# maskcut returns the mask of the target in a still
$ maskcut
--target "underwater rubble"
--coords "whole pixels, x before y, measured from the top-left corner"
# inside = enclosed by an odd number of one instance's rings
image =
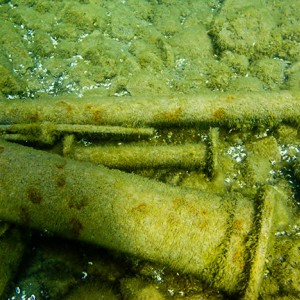
[[[276,283],[279,288],[281,284],[272,266],[278,267],[278,259],[291,255],[290,248],[294,239],[297,245],[299,212],[298,194],[299,176],[299,94],[286,92],[260,93],[250,95],[236,94],[209,94],[199,97],[148,100],[144,99],[100,99],[95,92],[83,99],[74,99],[70,96],[58,98],[50,102],[46,99],[0,101],[0,127],[1,203],[0,214],[3,230],[1,235],[2,255],[9,251],[15,268],[8,264],[1,267],[6,271],[2,291],[18,267],[26,243],[20,236],[14,244],[19,246],[11,249],[11,236],[20,234],[13,224],[38,231],[51,236],[58,236],[102,247],[154,263],[184,274],[190,274],[217,291],[246,299],[273,296]],[[298,263],[290,268],[281,265],[280,272],[287,272],[288,286],[294,294],[300,293],[297,281]],[[124,283],[144,289],[145,285],[120,279]],[[290,260],[297,262],[299,253],[295,249]],[[163,297],[165,290],[156,298]]]

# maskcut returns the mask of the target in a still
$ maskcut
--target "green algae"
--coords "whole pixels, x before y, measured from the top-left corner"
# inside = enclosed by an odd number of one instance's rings
[[[262,90],[294,89],[298,87],[299,59],[299,4],[291,0],[283,5],[280,1],[256,1],[252,2],[226,1],[226,3],[210,1],[193,1],[173,3],[150,1],[104,1],[100,4],[95,1],[15,1],[1,3],[1,30],[6,33],[1,36],[0,43],[6,56],[6,62],[12,64],[13,74],[1,73],[8,80],[14,75],[16,83],[1,89],[1,93],[6,96],[34,97],[43,93],[54,95],[68,93],[74,93],[80,95],[87,89],[97,88],[104,95],[163,95],[200,93],[207,89],[212,90],[241,90],[246,84],[247,90],[258,89],[255,80],[261,82]],[[254,78],[253,85],[251,80],[243,80],[248,77]],[[22,88],[16,88],[21,82]]]
[[[22,260],[25,250],[26,246],[26,242],[25,240],[26,236],[25,232],[20,229],[13,226],[8,225],[7,223],[1,222],[0,225],[0,274],[1,278],[0,283],[0,295],[2,296],[9,291],[12,287],[12,283],[14,279],[16,273]]]
[[[86,90],[97,89],[96,97],[117,96],[134,96],[138,98],[148,96],[149,102],[162,96],[170,99],[178,94],[197,95],[211,91],[228,91],[228,109],[220,107],[214,111],[218,122],[225,121],[231,110],[230,105],[235,99],[232,93],[239,91],[250,94],[246,102],[256,100],[251,92],[276,91],[282,90],[299,91],[299,55],[299,4],[295,1],[175,1],[100,1],[87,0],[79,1],[20,1],[0,1],[0,27],[3,34],[0,38],[0,95],[7,98],[23,98],[66,94],[94,96]],[[299,296],[299,243],[298,212],[298,193],[293,190],[300,181],[299,168],[299,134],[297,116],[298,107],[294,102],[295,113],[292,122],[282,122],[283,112],[276,111],[262,120],[246,114],[235,123],[226,122],[228,126],[238,124],[228,136],[225,126],[220,131],[221,142],[214,146],[220,150],[216,166],[223,171],[215,174],[213,179],[202,172],[181,170],[136,170],[136,172],[175,185],[212,192],[224,193],[228,191],[240,193],[248,197],[255,197],[258,188],[267,182],[281,187],[289,198],[286,202],[296,208],[293,216],[282,214],[289,226],[279,225],[273,250],[268,257],[267,267],[260,292],[264,299],[272,298],[283,299]],[[173,273],[173,280],[164,275],[159,266],[147,277],[133,269],[136,276],[144,278],[137,280],[133,274],[123,274],[114,281],[107,279],[114,277],[113,271],[107,271],[104,285],[91,281],[79,280],[87,269],[77,270],[75,258],[66,266],[75,270],[68,279],[54,281],[47,280],[48,273],[43,271],[35,273],[31,278],[35,284],[40,276],[45,280],[30,290],[30,280],[24,279],[23,291],[35,293],[47,282],[54,296],[66,294],[66,286],[81,285],[69,293],[69,298],[106,296],[110,299],[136,295],[151,297],[182,298],[184,293],[189,300],[199,297],[211,299],[211,294],[198,290],[205,286],[194,278],[184,279],[182,274]],[[180,143],[208,138],[202,129],[197,127],[178,132],[178,128],[159,128],[154,144]],[[92,122],[100,122],[100,112],[92,107],[86,117],[92,117]],[[82,140],[78,136],[70,138],[84,147],[94,140],[89,136],[89,140]],[[1,120],[7,125],[18,110],[17,106]],[[69,100],[61,103],[61,111],[68,114],[69,104]],[[124,281],[122,296],[114,288]],[[129,122],[131,126],[144,112],[137,113]],[[39,115],[29,111],[25,118],[31,114],[34,122]],[[100,276],[88,269],[87,274],[103,278],[103,272]],[[166,282],[163,288],[157,274],[161,275]],[[213,294],[216,299],[223,296],[215,290]],[[174,115],[162,114],[159,118],[174,117]],[[285,203],[278,208],[282,213],[285,209]],[[67,260],[67,255],[63,256],[57,263]],[[79,208],[83,203],[79,201],[73,205]],[[69,155],[71,146],[64,148]],[[284,95],[278,101],[286,101]],[[126,290],[126,284],[130,286],[131,291]],[[24,139],[30,141],[31,134]],[[210,96],[214,101],[219,97]],[[253,128],[258,120],[258,128]],[[198,289],[193,288],[196,281]],[[46,294],[38,296],[46,298]],[[45,100],[50,103],[52,98]]]
[[[227,153],[229,153],[228,146],[224,138],[227,134],[225,129],[220,130],[220,137],[217,133],[219,130],[215,129],[211,131],[212,136],[209,143],[212,148],[210,151],[218,159],[213,159],[212,163],[217,170],[212,181],[208,181],[208,178],[204,175],[202,183],[200,178],[201,174],[200,170],[185,174],[185,179],[184,177],[179,181],[181,186],[190,188],[189,194],[194,193],[196,188],[203,190],[207,192],[214,193],[218,192],[222,195],[230,195],[224,191],[229,190],[233,192],[241,193],[252,199],[253,197],[257,198],[257,186],[262,185],[263,186],[265,182],[272,182],[275,186],[279,183],[277,179],[271,177],[270,171],[274,171],[271,161],[276,161],[280,160],[279,148],[276,141],[274,137],[271,136],[267,137],[259,137],[253,138],[250,133],[237,132],[235,138],[230,141],[231,143],[240,141],[239,143],[246,145],[247,149],[243,151],[247,155],[246,159],[247,165],[252,167],[252,172],[249,171],[250,168],[249,166],[247,171],[248,172],[242,173],[244,164],[240,162],[237,156],[232,154],[232,161],[236,160],[235,164],[229,162],[228,159],[229,158]],[[230,272],[232,275],[232,269],[230,266],[230,261],[236,261],[235,257],[240,250],[239,242],[238,244],[237,241],[243,233],[242,233],[245,228],[249,225],[245,218],[246,216],[249,217],[249,214],[252,208],[252,201],[242,201],[242,198],[239,196],[236,203],[240,207],[235,209],[235,216],[232,222],[237,225],[235,225],[233,231],[233,235],[230,240],[231,245],[226,252],[229,257],[227,264],[227,268],[230,268]],[[280,201],[277,195],[276,198],[276,208],[275,210],[280,212],[280,214],[275,213],[270,220],[273,219],[274,224],[276,224],[276,228],[272,229],[273,233],[277,232],[281,232],[287,230],[287,226],[291,222],[291,216],[286,207],[287,204],[286,197],[290,192],[288,186],[280,184],[281,185],[280,189],[284,188],[286,190],[284,192],[280,192]],[[162,131],[158,131],[156,134],[161,137],[154,143],[158,144],[160,143],[165,144],[168,140],[168,143],[182,143],[184,138],[194,140],[197,135],[197,130],[192,131],[182,130],[182,136],[173,129],[174,133],[170,135],[170,129],[166,131],[166,136]],[[57,233],[62,235],[75,233],[80,231],[81,233],[82,227],[74,223],[71,231],[64,231],[60,225],[63,220],[66,216],[62,216],[58,222],[57,215],[54,219],[56,220],[54,227],[51,229],[52,224],[49,228],[46,221],[42,221],[43,225],[41,226],[46,226],[47,232],[51,232],[53,228],[56,228],[58,225]],[[236,289],[233,285],[232,277],[229,278],[231,284],[223,282],[226,278],[223,268],[219,275],[222,279],[218,280],[219,284],[224,283],[219,287],[228,291],[230,287],[230,293],[234,294],[238,293]],[[91,199],[89,195],[87,200],[84,201],[80,200],[81,191],[78,195],[77,191],[75,194],[80,196],[74,200],[70,205],[70,209],[82,210],[88,204]],[[282,126],[278,132],[281,143],[290,141],[286,138],[285,139],[286,132],[292,132],[295,136],[294,128],[287,126]],[[28,194],[34,205],[40,205],[41,198],[38,191],[36,189]],[[170,184],[179,184],[175,182],[176,172],[181,172],[176,170],[172,177],[172,171],[169,175],[169,179],[159,179],[163,181],[165,180]],[[58,188],[61,189],[65,186],[67,180],[60,177],[57,181]],[[263,163],[268,167],[264,172],[257,173],[260,171],[258,167],[256,169],[255,165]],[[22,220],[20,222],[27,221],[29,217],[24,206],[25,212],[21,216]],[[29,214],[34,218],[30,220],[31,224],[34,224],[34,222],[39,222],[38,218],[34,217],[33,211]],[[138,293],[143,293],[144,285],[140,285],[140,291],[137,285],[135,292]],[[143,204],[137,208],[138,212],[142,212],[146,209]],[[272,237],[273,236],[266,232],[264,234],[265,238],[269,237],[272,242]],[[84,225],[90,226],[87,220],[81,219]],[[80,294],[84,288],[90,286],[83,284],[82,290],[78,289],[78,293]],[[66,168],[66,165],[63,163],[58,165],[59,168]],[[248,224],[244,226],[239,225],[241,220],[242,220]],[[132,176],[132,180],[127,185],[126,190],[132,183],[134,178]],[[209,280],[210,284],[215,283],[214,279],[210,278]],[[236,173],[243,175],[241,178],[236,178]],[[103,293],[111,293],[110,288],[106,291],[103,290]],[[137,187],[135,187],[135,191],[133,195],[138,194]],[[30,161],[31,160],[25,159],[27,167]],[[35,167],[37,167],[38,163],[36,159],[34,161]],[[159,171],[157,171],[156,175],[152,175],[151,177],[155,176],[158,178]],[[85,183],[84,186],[91,188],[91,185]],[[98,289],[102,290],[101,287],[95,287],[95,293]],[[39,215],[41,212],[41,206],[39,206],[38,211]],[[35,177],[35,173],[31,173],[30,177]],[[120,186],[122,185],[118,184],[118,194],[120,191]],[[209,278],[209,274],[205,274],[204,278]],[[147,189],[146,188],[146,184],[143,184],[143,190]],[[124,202],[127,203],[132,200],[132,195],[129,200]],[[16,204],[15,200],[10,202],[14,205]],[[51,220],[52,218],[50,215],[46,220]],[[29,179],[28,172],[24,171],[27,175],[27,179]],[[178,231],[177,235],[182,234],[182,231]],[[65,176],[68,178],[68,182],[71,178],[71,176]],[[4,206],[1,210],[1,213],[4,213]],[[54,195],[57,193],[53,193],[49,190],[50,194]],[[113,191],[107,191],[105,194],[111,193]],[[130,252],[135,248],[132,248],[127,250]],[[2,148],[2,157],[5,150]],[[145,197],[141,197],[141,200],[145,200]],[[163,247],[160,247],[160,253],[163,249]],[[196,184],[191,182],[195,179]],[[250,190],[249,186],[252,186],[252,191]],[[72,185],[79,187],[79,184]],[[86,167],[84,172],[88,172]],[[100,180],[96,180],[96,182],[100,183]],[[190,247],[193,252],[194,247]],[[271,251],[270,251],[269,255],[273,255]],[[83,194],[91,193],[88,191]],[[243,212],[239,211],[242,207]],[[232,183],[230,185],[229,183],[231,179]],[[203,185],[203,181],[206,185],[206,187]],[[274,193],[271,189],[271,195]],[[210,256],[213,254],[210,250]],[[242,266],[241,258],[239,260]],[[45,170],[50,168],[44,167]],[[231,211],[230,207],[226,208]],[[46,210],[44,210],[45,214],[42,215],[46,215]],[[51,211],[47,212],[47,214],[50,213],[51,215]],[[255,293],[258,292],[256,287]],[[16,156],[20,157],[20,153]],[[47,160],[49,162],[50,155]],[[82,183],[82,175],[80,180]],[[37,184],[37,186],[41,186],[41,184]],[[174,267],[172,263],[170,267]],[[48,199],[49,197],[46,196],[44,197]],[[63,196],[58,198],[63,199]],[[195,211],[195,206],[192,210]],[[9,210],[14,212],[14,209]],[[64,209],[65,213],[68,210]],[[126,217],[129,218],[129,213]],[[163,221],[158,223],[163,224]],[[195,238],[190,241],[195,241]],[[13,215],[10,213],[8,214],[11,216]],[[178,228],[178,221],[176,226]],[[25,179],[20,181],[24,182]],[[85,147],[89,147],[86,144]],[[26,151],[30,151],[28,148]],[[18,164],[18,167],[22,160]],[[255,175],[252,175],[254,171]],[[7,173],[4,175],[7,177]],[[211,194],[210,197],[211,198],[213,194]],[[40,228],[40,225],[36,226]],[[164,260],[165,264],[166,262],[165,258]],[[48,188],[45,192],[47,193]],[[203,139],[199,137],[200,140]],[[247,138],[249,140],[247,143]],[[95,177],[95,175],[90,177]],[[234,180],[236,182],[234,185]],[[97,214],[99,218],[99,214],[97,213]],[[149,236],[151,234],[148,232]],[[31,290],[27,288],[28,291]],[[127,293],[124,291],[125,295]],[[153,188],[150,189],[153,191]],[[274,208],[271,209],[274,211]],[[230,216],[233,218],[233,215]],[[267,221],[269,218],[266,218]],[[220,222],[220,219],[217,220]],[[243,285],[240,287],[243,288]],[[167,141],[164,139],[168,139]],[[46,155],[45,153],[42,155]],[[54,205],[54,203],[50,205]],[[153,215],[157,215],[156,213]],[[215,278],[215,274],[213,278]],[[200,199],[196,200],[199,201]],[[198,250],[199,252],[199,245]],[[156,260],[155,258],[152,259]],[[149,291],[148,289],[145,290]],[[53,195],[52,198],[53,201]]]
[[[8,143],[2,142],[3,150],[0,157],[3,168],[12,170],[3,174],[6,180],[1,182],[2,191],[0,215],[2,219],[37,229],[43,228],[47,232],[70,238],[77,239],[134,255],[135,256],[162,263],[176,270],[196,275],[214,287],[230,294],[242,293],[247,283],[247,275],[251,267],[249,286],[252,296],[258,294],[268,245],[274,231],[281,222],[286,225],[281,215],[276,217],[276,207],[282,202],[282,208],[285,212],[285,197],[279,198],[276,188],[266,187],[264,193],[257,200],[246,198],[239,194],[225,194],[221,196],[215,193],[205,194],[192,189],[186,190],[149,180],[139,176],[105,168],[92,164],[65,159],[59,156]],[[14,189],[17,199],[11,199],[10,188],[12,182],[20,182]],[[14,172],[15,166],[22,166],[22,171]],[[260,206],[257,210],[255,202]],[[262,227],[256,225],[257,220]]]

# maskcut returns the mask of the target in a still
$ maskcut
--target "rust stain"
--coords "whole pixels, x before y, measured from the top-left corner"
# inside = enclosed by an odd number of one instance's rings
[[[245,262],[243,253],[241,251],[237,250],[233,255],[232,257],[232,261],[238,266],[241,271],[244,270],[245,266]]]
[[[55,165],[57,168],[61,170],[64,169],[65,165],[66,165],[66,161],[62,160],[64,161],[57,162]]]
[[[202,230],[207,227],[208,223],[207,219],[203,219],[202,221],[201,219],[201,222],[199,226],[200,229]]]
[[[244,222],[241,220],[238,219],[234,221],[232,225],[233,233],[235,233],[236,234],[241,232],[242,230],[243,232],[244,226]]]
[[[170,212],[167,218],[168,223],[172,226],[178,226],[180,223],[180,219],[179,221],[178,214],[177,216],[174,212]]]
[[[166,122],[174,123],[178,121],[180,121],[180,119],[182,116],[182,107],[179,107],[174,110],[160,113],[155,116],[155,118],[161,121]]]
[[[56,179],[56,183],[57,187],[61,188],[65,186],[66,182],[66,180],[64,176],[60,176]]]
[[[137,206],[132,208],[131,210],[134,214],[136,212],[143,213],[147,213],[148,211],[148,206],[144,203],[142,203]]]
[[[34,187],[29,187],[26,192],[28,199],[34,204],[41,204],[41,203],[43,199],[42,195],[38,189]]]
[[[173,206],[175,211],[179,209],[180,207],[184,206],[186,201],[185,200],[184,198],[176,198],[172,200]]]
[[[69,103],[65,101],[61,100],[62,101],[59,101],[55,104],[59,107],[64,108],[62,109],[66,110],[67,113],[72,113],[73,111],[73,106]]]
[[[98,107],[91,104],[87,104],[86,106],[85,104],[85,110],[89,113],[91,114],[91,118],[94,124],[98,124],[101,123],[102,117],[102,110]]]
[[[95,124],[96,122],[96,124],[100,123],[101,119],[102,121],[102,113],[100,109],[96,109],[92,112],[93,116],[92,114],[93,117],[92,118]]]
[[[213,116],[215,119],[220,120],[225,119],[226,117],[226,113],[224,108],[222,107],[220,108],[218,108],[215,112],[214,110]]]
[[[235,99],[236,101],[236,97],[232,95],[228,95],[226,98],[226,101],[230,103],[234,101]]]
[[[40,120],[40,116],[38,112],[37,111],[33,113],[32,113],[29,118],[29,120],[33,123],[38,122]]]
[[[69,208],[74,208],[78,210],[80,210],[87,205],[88,201],[89,200],[85,197],[83,196],[80,198],[72,198],[68,203]]]

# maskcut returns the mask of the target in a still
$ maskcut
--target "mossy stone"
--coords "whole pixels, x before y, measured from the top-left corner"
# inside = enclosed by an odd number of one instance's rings
[[[144,70],[139,71],[141,72],[137,72],[129,78],[129,80],[126,86],[127,90],[129,91],[131,96],[137,96],[143,94],[143,93],[149,95],[166,95],[170,93],[167,83],[164,77],[159,75],[153,76],[150,71]]]
[[[192,61],[196,61],[207,58],[212,58],[213,54],[213,49],[212,45],[211,40],[208,35],[205,27],[201,25],[185,28],[174,35],[170,40],[170,44],[174,50],[175,54],[177,58],[183,58],[188,59]]]
[[[51,36],[44,31],[38,30],[36,30],[34,34],[35,36],[34,41],[32,44],[31,48],[34,54],[38,56],[45,57],[50,56],[53,54],[54,50],[54,45],[52,39],[51,41]]]
[[[153,22],[156,28],[160,31],[166,36],[172,36],[177,32],[179,32],[182,28],[182,26],[180,22],[181,16],[181,12],[180,5],[173,5],[163,4],[161,5],[156,7],[155,13],[153,17]]]
[[[160,50],[154,45],[150,45],[143,41],[135,40],[137,41],[133,41],[129,49],[129,52],[133,54],[137,60],[138,64],[140,65],[142,69],[148,68],[153,70],[158,71],[162,70],[164,68],[164,64],[162,58],[160,54]]]
[[[106,13],[105,15],[104,10],[93,4],[87,5],[79,3],[73,1],[65,6],[62,18],[63,22],[74,24],[78,28],[85,31],[91,31],[99,26],[105,25]]]
[[[221,56],[221,61],[225,63],[239,74],[242,75],[246,75],[249,65],[249,60],[246,55],[241,55],[231,51],[224,51]]]
[[[13,73],[13,72],[4,66],[0,64],[0,94],[5,95],[14,95],[18,93],[21,93],[25,87],[26,86],[22,85]]]
[[[287,80],[286,85],[288,89],[293,90],[298,90],[300,86],[300,58],[299,61],[296,62],[291,65],[291,66],[287,71]],[[299,52],[300,54],[300,50],[299,48]]]
[[[264,91],[264,83],[256,77],[248,76],[246,77],[240,77],[232,79],[227,89],[227,91],[234,92],[260,92]]]
[[[255,62],[251,67],[251,73],[259,79],[264,83],[267,89],[279,89],[282,85],[284,83],[285,77],[285,70],[286,66],[285,62],[279,59],[264,58]]]
[[[205,67],[206,75],[207,77],[206,82],[206,86],[213,90],[220,90],[222,91],[226,90],[232,79],[233,73],[230,67],[222,62],[213,60],[208,60]]]
[[[228,49],[253,58],[257,58],[270,52],[275,53],[280,46],[280,41],[274,41],[273,33],[277,26],[275,17],[260,1],[244,2],[234,0],[232,1],[227,1],[222,8],[221,12],[215,19],[212,26],[212,33],[215,37],[218,48],[224,50]]]

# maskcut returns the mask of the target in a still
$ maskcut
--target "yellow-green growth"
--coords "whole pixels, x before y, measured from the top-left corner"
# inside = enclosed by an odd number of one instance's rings
[[[58,124],[97,125],[103,125],[133,127],[183,125],[200,124],[219,124],[244,129],[259,125],[275,126],[283,122],[299,124],[300,107],[299,102],[300,96],[299,92],[282,91],[269,93],[248,93],[232,94],[220,93],[186,97],[181,96],[170,98],[119,98],[103,98],[95,92],[91,93],[80,99],[70,95],[59,98],[48,98],[24,101],[20,100],[0,101],[0,124],[21,124],[37,122],[50,122]]]
[[[196,144],[170,145],[160,145],[152,146],[146,145],[140,146],[142,145],[103,146],[79,147],[74,144],[74,149],[71,155],[74,159],[79,160],[89,161],[104,165],[111,168],[126,169],[151,168],[178,168],[189,169],[204,168],[206,161],[206,152],[207,152],[205,144]]]
[[[242,292],[247,283],[247,273],[249,269],[254,270],[255,276],[261,276],[264,261],[259,257],[261,252],[266,255],[268,240],[273,221],[274,192],[267,190],[263,200],[261,215],[257,215],[254,201],[240,195],[228,194],[221,196],[211,193],[203,193],[192,190],[173,187],[132,174],[127,174],[117,170],[111,170],[90,163],[75,161],[41,151],[1,141],[0,163],[2,170],[0,181],[0,219],[21,224],[34,228],[85,241],[132,254],[139,257],[169,265],[174,269],[194,274],[202,278],[216,288],[232,293]],[[257,246],[252,267],[249,261],[249,250],[253,248],[257,239]],[[250,276],[250,289],[258,290],[260,280],[254,279]],[[257,219],[262,224],[255,239]]]

